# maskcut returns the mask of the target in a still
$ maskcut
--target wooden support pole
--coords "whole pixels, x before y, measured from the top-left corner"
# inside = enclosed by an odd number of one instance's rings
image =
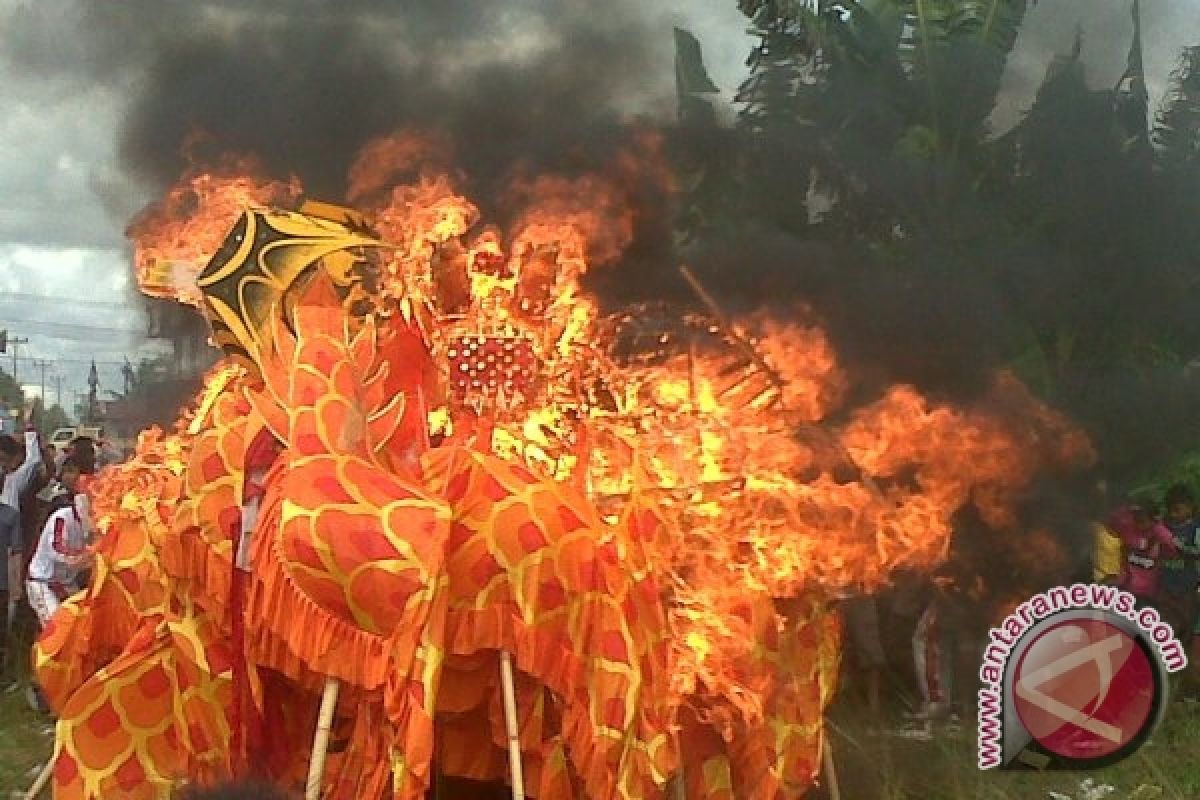
[[[713,297],[690,269],[683,264],[678,270],[689,286],[717,321],[719,326],[733,342],[781,394],[788,384],[781,374],[766,361],[751,342],[743,336]],[[882,503],[887,503],[886,498],[880,486],[855,460],[836,435],[822,427],[811,422],[800,425],[802,430],[815,434],[820,440],[832,449],[837,457],[858,473],[861,483]]]
[[[830,800],[841,800],[840,789],[836,772],[831,740],[827,733],[823,733],[822,740],[822,754],[823,770]]]
[[[320,800],[321,785],[327,753],[333,718],[340,689],[340,682],[333,678],[328,678],[324,687],[306,785],[305,800]]]
[[[506,730],[508,745],[512,796],[513,800],[525,800],[525,794],[519,737],[512,660],[509,651],[500,651],[500,667]]]
[[[48,784],[52,776],[57,753],[48,760],[48,761],[30,788],[24,795],[24,800],[34,800],[38,797]]]
[[[716,319],[718,324],[733,341],[770,381],[777,389],[782,390],[786,383],[778,371],[768,364],[754,346],[738,331],[733,323],[724,313],[717,302],[686,265],[679,268],[682,276],[693,291]]]

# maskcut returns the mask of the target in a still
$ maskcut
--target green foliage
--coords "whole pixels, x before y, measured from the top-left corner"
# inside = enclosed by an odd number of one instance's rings
[[[1154,139],[1160,150],[1160,157],[1163,164],[1172,168],[1195,168],[1200,166],[1200,46],[1185,48],[1178,67],[1172,74],[1171,86],[1157,115],[1154,133]]]
[[[1146,117],[1140,27],[1135,27],[1125,72],[1116,88],[1096,90],[1080,58],[1083,41],[1049,65],[1034,102],[1016,128],[997,138],[988,129],[1004,69],[1030,6],[1030,0],[855,0],[811,2],[740,0],[760,39],[738,98],[743,106],[725,188],[729,227],[739,225],[821,243],[839,255],[839,280],[798,278],[826,288],[827,295],[804,297],[853,334],[857,357],[896,380],[935,383],[983,364],[1011,366],[1039,392],[1085,425],[1097,443],[1110,479],[1126,484],[1154,465],[1169,464],[1200,435],[1200,381],[1184,378],[1183,365],[1197,354],[1200,337],[1200,225],[1200,46],[1185,51],[1157,119],[1151,149]],[[723,207],[713,202],[707,217],[711,231],[723,230],[715,215]],[[814,199],[832,208],[817,217]]]
[[[0,404],[9,407],[21,407],[24,401],[24,396],[19,386],[10,374],[2,369],[0,369]]]
[[[60,405],[56,404],[42,411],[41,420],[41,427],[44,433],[50,433],[59,428],[65,427],[69,427],[72,423],[66,411]]]

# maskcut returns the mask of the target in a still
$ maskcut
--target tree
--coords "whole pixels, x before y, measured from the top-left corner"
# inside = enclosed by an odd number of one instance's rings
[[[743,2],[742,7],[754,24],[751,30],[760,40],[746,61],[750,73],[737,92],[735,102],[741,105],[737,123],[744,163],[742,193],[746,214],[786,231],[803,231],[810,223],[810,217],[792,213],[796,201],[807,205],[808,190],[820,181],[822,152],[816,126],[825,67],[821,45],[821,16],[795,0],[768,0],[751,8]]]
[[[1156,118],[1154,139],[1159,149],[1159,159],[1164,168],[1181,169],[1193,171],[1200,166],[1200,45],[1184,49],[1177,69],[1172,74],[1171,84]]]
[[[911,381],[934,393],[970,393],[998,366],[1014,367],[1038,392],[1081,420],[1093,434],[1109,468],[1126,475],[1170,457],[1200,431],[1190,413],[1200,395],[1182,368],[1198,354],[1200,293],[1200,144],[1200,48],[1186,50],[1150,136],[1143,69],[1139,3],[1130,0],[1135,26],[1124,74],[1112,89],[1091,88],[1080,57],[1085,41],[1054,61],[1022,122],[1000,138],[988,129],[1005,65],[1030,4],[1024,0],[876,0],[799,2],[740,0],[761,38],[740,97],[744,193],[755,198],[741,223],[788,235],[799,242],[822,242],[831,249],[833,268],[791,255],[792,285],[823,317],[840,350],[860,368],[885,381]],[[797,171],[819,176],[815,197]],[[812,215],[815,200],[832,204],[822,219]],[[758,260],[751,243],[740,252],[742,264]]]
[[[24,401],[24,395],[19,386],[10,374],[2,369],[0,369],[0,405],[10,408],[22,408]]]
[[[69,427],[73,424],[66,412],[58,403],[43,411],[42,420],[42,430],[48,434],[59,428]]]

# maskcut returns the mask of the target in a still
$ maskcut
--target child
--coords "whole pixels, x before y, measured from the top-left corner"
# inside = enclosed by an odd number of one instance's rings
[[[1166,515],[1165,522],[1173,537],[1178,553],[1178,557],[1162,561],[1160,595],[1162,610],[1167,621],[1180,636],[1186,635],[1193,627],[1197,581],[1196,559],[1200,554],[1200,522],[1196,518],[1194,500],[1188,488],[1182,485],[1174,485],[1167,491],[1165,498]]]
[[[947,617],[951,600],[943,582],[936,580],[934,591],[919,620],[914,635],[914,661],[919,687],[922,697],[922,708],[917,715],[922,718],[937,717],[949,713],[952,677],[949,636],[951,632]]]
[[[1142,505],[1132,504],[1116,511],[1110,519],[1108,527],[1121,537],[1126,552],[1123,572],[1120,587],[1136,596],[1141,604],[1155,603],[1158,599],[1160,578],[1163,559],[1177,556],[1178,550],[1171,532],[1161,523],[1155,520],[1150,510]]]
[[[63,600],[80,589],[80,578],[90,559],[87,547],[87,538],[90,525],[87,495],[77,494],[72,505],[59,509],[51,514],[46,522],[29,567],[29,578],[26,586],[30,604],[44,628]]]
[[[857,663],[866,680],[866,694],[868,709],[873,720],[880,718],[882,712],[880,692],[882,675],[887,665],[881,637],[877,599],[870,594],[848,598],[843,607],[847,635],[853,651],[857,657]]]
[[[58,472],[58,477],[37,494],[38,500],[46,504],[50,513],[73,504],[73,499],[78,489],[82,471],[81,466],[75,458],[69,456],[62,462]]]

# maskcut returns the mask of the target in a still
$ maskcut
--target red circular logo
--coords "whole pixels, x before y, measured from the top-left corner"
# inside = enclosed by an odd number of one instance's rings
[[[1135,637],[1103,619],[1081,617],[1065,620],[1040,631],[1019,659],[1012,676],[1013,701],[1021,723],[1032,738],[1050,753],[1072,760],[1093,760],[1108,757],[1136,740],[1153,723],[1158,697],[1154,666],[1144,646]]]

